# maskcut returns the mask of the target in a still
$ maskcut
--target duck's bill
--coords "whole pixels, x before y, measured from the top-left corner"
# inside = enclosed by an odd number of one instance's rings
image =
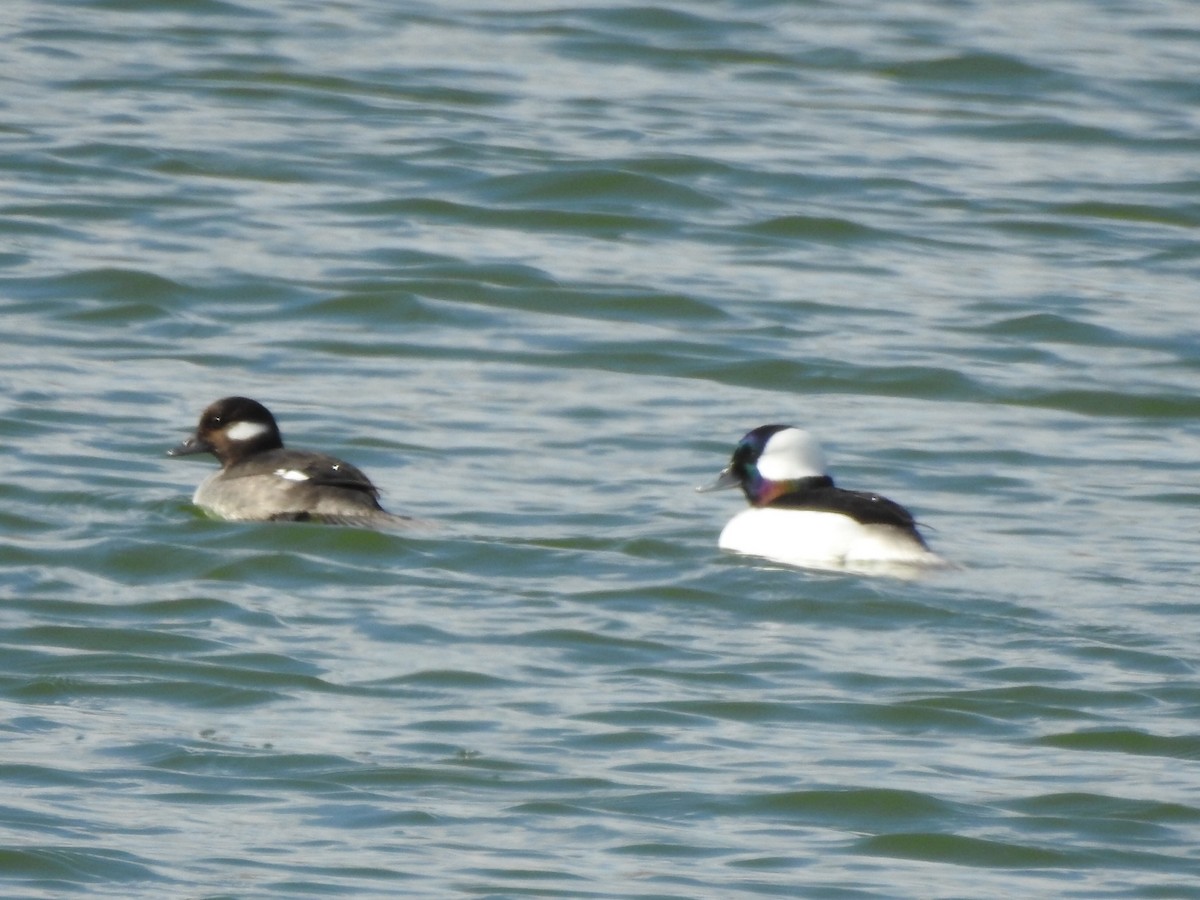
[[[732,467],[728,467],[720,472],[716,480],[709,484],[698,486],[694,489],[698,492],[710,492],[734,488],[740,486],[740,480],[736,473],[733,472]]]
[[[198,436],[194,435],[189,437],[181,443],[167,451],[167,455],[174,457],[190,455],[209,452],[213,449],[210,443],[200,439]]]

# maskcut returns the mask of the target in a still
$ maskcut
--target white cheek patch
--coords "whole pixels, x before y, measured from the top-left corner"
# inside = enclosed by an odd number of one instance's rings
[[[302,471],[294,469],[281,469],[275,470],[274,474],[284,479],[297,482],[310,480],[310,476]]]
[[[230,441],[247,441],[263,435],[268,431],[268,427],[261,423],[245,421],[239,421],[226,428],[225,435]]]
[[[826,460],[819,444],[810,434],[799,429],[791,428],[778,432],[769,439],[757,463],[758,472],[768,480],[782,481],[823,475],[827,473]]]

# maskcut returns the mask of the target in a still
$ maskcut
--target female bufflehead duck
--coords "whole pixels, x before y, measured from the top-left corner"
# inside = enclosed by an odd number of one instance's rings
[[[764,425],[746,434],[736,447],[730,463],[712,485],[697,488],[702,491],[741,487],[752,508],[741,512],[726,524],[718,540],[721,548],[802,566],[847,569],[874,569],[880,564],[910,566],[944,565],[943,560],[931,552],[917,529],[913,516],[904,507],[878,494],[838,489],[827,471],[824,455],[818,442],[806,431],[783,425]]]
[[[202,413],[195,434],[167,453],[172,457],[211,452],[223,467],[200,484],[193,497],[194,504],[223,519],[250,521],[315,521],[336,524],[358,524],[399,519],[386,513],[378,503],[378,491],[365,474],[352,465],[329,455],[308,451],[285,449],[274,417],[262,404],[244,397],[228,397],[211,403]]]

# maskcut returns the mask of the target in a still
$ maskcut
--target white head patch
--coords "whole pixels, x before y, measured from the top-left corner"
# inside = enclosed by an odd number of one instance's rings
[[[232,441],[248,441],[267,433],[269,429],[267,425],[258,422],[246,421],[239,421],[232,424],[225,429],[225,436]]]
[[[301,470],[293,469],[282,469],[275,470],[274,474],[285,479],[298,482],[310,480],[310,476]]]
[[[785,481],[827,475],[827,466],[823,452],[817,440],[808,432],[795,428],[787,428],[772,435],[767,441],[757,462],[757,469],[761,476],[771,481]]]

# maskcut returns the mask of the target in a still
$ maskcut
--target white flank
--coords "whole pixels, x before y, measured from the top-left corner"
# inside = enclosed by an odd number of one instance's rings
[[[234,441],[244,441],[253,439],[265,433],[269,430],[267,425],[257,422],[243,421],[239,421],[227,427],[225,434],[228,439]]]
[[[310,480],[310,476],[302,471],[294,469],[281,469],[275,470],[274,474],[282,478],[293,481],[305,481]]]
[[[846,516],[835,513],[767,507],[745,510],[727,523],[718,539],[721,548],[798,566],[903,576],[906,570],[941,568],[947,566],[943,559],[922,546],[903,530],[884,525],[863,525]]]

